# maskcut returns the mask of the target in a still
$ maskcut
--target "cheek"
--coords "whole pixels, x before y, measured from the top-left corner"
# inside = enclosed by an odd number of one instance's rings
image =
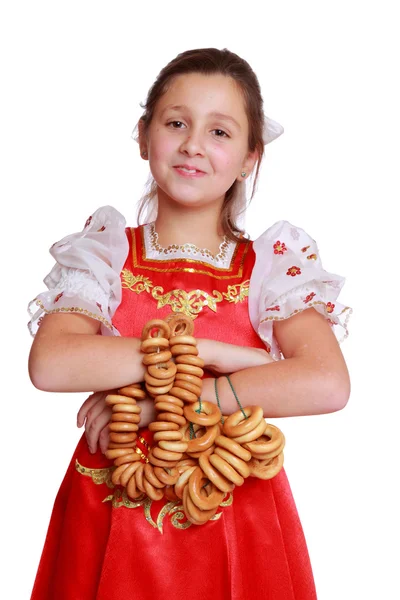
[[[242,158],[240,153],[230,148],[219,146],[217,146],[212,148],[213,161],[216,168],[221,169],[225,171],[234,171],[241,168],[241,162]]]
[[[157,135],[157,131],[156,131],[150,142],[149,146],[150,154],[151,158],[157,161],[168,159],[169,156],[176,151],[175,147],[176,143],[173,139],[172,141],[170,136],[164,136],[160,134]]]

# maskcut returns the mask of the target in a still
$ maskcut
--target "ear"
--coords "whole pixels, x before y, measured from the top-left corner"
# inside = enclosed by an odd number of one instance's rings
[[[249,152],[246,156],[240,173],[237,178],[238,181],[242,181],[250,175],[254,168],[256,164],[259,157],[258,151],[254,150],[253,152]],[[245,176],[241,175],[245,172]]]
[[[139,118],[138,125],[138,139],[141,157],[145,160],[148,160],[147,141],[145,133],[145,125],[143,120]]]

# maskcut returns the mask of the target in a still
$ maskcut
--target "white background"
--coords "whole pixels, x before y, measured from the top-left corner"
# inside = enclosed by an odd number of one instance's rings
[[[317,241],[325,268],[348,278],[340,300],[354,307],[349,338],[342,346],[352,377],[352,395],[346,410],[330,415],[279,420],[287,439],[285,465],[306,535],[320,600],[399,599],[399,497],[393,486],[398,474],[398,295],[399,258],[394,246],[399,227],[395,213],[399,199],[400,99],[398,89],[399,23],[395,16],[395,2],[341,1],[246,2],[146,3],[81,0],[21,2],[13,0],[0,13],[1,95],[0,99],[2,300],[2,401],[1,550],[7,557],[2,578],[2,598],[21,600],[29,598],[54,499],[80,433],[75,427],[75,415],[86,394],[47,394],[32,387],[26,370],[31,339],[26,326],[28,301],[44,288],[42,280],[54,264],[47,249],[62,236],[82,229],[88,215],[101,205],[112,204],[135,225],[135,206],[147,177],[147,163],[140,161],[137,144],[129,138],[148,89],[161,68],[179,52],[196,47],[227,47],[248,60],[260,78],[267,114],[285,127],[285,134],[267,147],[258,193],[248,213],[247,226],[253,238],[277,220],[285,219],[305,229]]]

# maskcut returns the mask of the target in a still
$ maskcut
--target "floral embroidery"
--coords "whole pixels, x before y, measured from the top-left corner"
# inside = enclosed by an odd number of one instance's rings
[[[264,309],[267,311],[280,311],[280,306],[278,305]]]
[[[279,240],[274,244],[273,249],[274,247],[274,254],[276,254],[283,255],[287,250],[286,244],[282,242],[282,244]]]
[[[250,280],[246,280],[241,284],[232,285],[228,286],[228,291],[223,293],[223,297],[227,300],[236,304],[243,301],[249,294],[249,290]],[[212,293],[216,293],[215,291]]]
[[[87,220],[86,221],[84,228],[87,228],[90,224],[92,220],[92,216],[89,216]]]
[[[315,260],[317,259],[317,255],[314,253],[307,256],[308,261],[309,260]]]
[[[316,294],[313,292],[310,293],[310,294],[306,296],[306,297],[303,301],[304,303],[308,303],[309,302],[314,298]]]
[[[56,297],[55,296],[54,303],[58,302],[61,297],[63,296],[63,292],[59,293]]]
[[[149,278],[145,277],[142,275],[134,276],[128,269],[122,269],[122,288],[126,288],[130,289],[138,294],[142,293],[143,291],[150,292],[154,285]]]
[[[114,487],[111,478],[115,466],[97,469],[83,467],[76,459],[75,466],[78,473],[91,478],[96,485],[106,484],[108,488],[113,489],[113,493],[105,497],[103,502],[111,502],[114,509],[122,507],[133,509],[142,506],[144,510],[145,519],[151,526],[155,528],[162,534],[163,532],[163,522],[166,516],[170,515],[172,525],[178,529],[186,529],[193,524],[187,520],[183,510],[183,506],[180,501],[174,502],[169,502],[163,506],[154,521],[151,512],[153,501],[144,494],[133,501],[127,495],[126,488]],[[233,504],[233,497],[230,492],[224,499],[220,506],[222,509]],[[219,512],[212,517],[209,521],[215,521],[221,518],[223,512]]]
[[[291,266],[293,267],[289,268],[286,274],[290,276],[294,277],[301,274],[301,270],[300,268],[296,266]]]
[[[330,302],[329,301],[326,305],[326,312],[331,313],[334,311],[335,305]]]
[[[309,245],[307,246],[306,246],[301,249],[301,252],[305,253],[310,247]]]
[[[100,229],[97,230],[97,232],[101,232],[105,230],[107,228],[103,225]]]

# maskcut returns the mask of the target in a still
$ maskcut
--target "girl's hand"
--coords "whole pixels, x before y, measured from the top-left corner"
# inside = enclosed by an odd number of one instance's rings
[[[199,356],[205,361],[205,368],[218,374],[231,373],[248,368],[260,366],[274,361],[267,352],[263,349],[240,346],[216,341],[208,339],[198,339]]]
[[[112,392],[108,391],[106,392],[97,392],[88,397],[79,410],[77,417],[77,425],[80,429],[85,423],[85,434],[90,452],[93,454],[97,451],[97,445],[99,444],[102,454],[107,450],[109,439],[109,430],[108,426],[112,412],[112,408],[106,405],[105,400],[106,396]]]

